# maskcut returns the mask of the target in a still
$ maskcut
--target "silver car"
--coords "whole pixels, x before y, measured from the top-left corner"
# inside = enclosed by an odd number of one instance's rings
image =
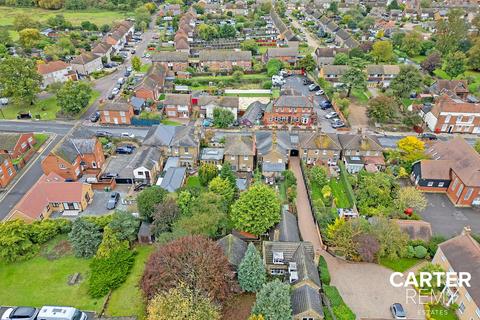
[[[9,308],[1,315],[1,320],[35,320],[39,312],[39,309],[32,307],[28,307],[20,306],[18,307]]]

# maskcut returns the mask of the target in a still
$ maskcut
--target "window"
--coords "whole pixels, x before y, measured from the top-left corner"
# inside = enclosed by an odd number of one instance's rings
[[[28,142],[31,143],[33,142],[33,138],[31,136],[29,139],[28,137]]]
[[[323,150],[323,154],[324,156],[327,155],[327,150]]]
[[[184,153],[188,154],[189,152],[188,147],[184,147]]]
[[[441,257],[442,261],[445,262],[446,260],[445,256],[442,254]]]
[[[452,185],[451,190],[455,190],[457,186],[458,182],[458,178],[455,178],[454,183]]]
[[[24,141],[21,145],[22,150],[23,149],[27,147],[27,143],[25,142]]]
[[[120,116],[124,117],[125,116],[125,112],[121,111],[120,114]]]
[[[104,115],[106,116],[109,116],[109,111],[104,111]]]
[[[314,318],[308,317],[303,317],[302,320],[314,320]]]
[[[466,193],[464,197],[464,200],[466,200],[470,198],[473,192],[473,188],[468,188]]]
[[[427,186],[432,187],[433,186],[433,182],[431,181],[427,183]]]
[[[466,299],[469,301],[471,301],[471,297],[467,291],[465,294]]]
[[[318,155],[319,154],[319,150],[315,150],[315,154]]]
[[[65,165],[61,163],[59,165],[60,170],[61,169],[66,169]]]
[[[443,187],[444,186],[444,182],[439,182],[438,185],[438,187]]]
[[[121,119],[122,123],[126,123],[127,121],[126,122],[126,117],[121,117]]]
[[[235,156],[232,155],[230,158],[231,160],[235,160]]]
[[[457,118],[457,122],[462,122],[463,118],[463,116],[458,116]]]
[[[244,161],[248,161],[249,160],[249,156],[244,156]]]
[[[461,314],[463,314],[465,310],[465,306],[463,302],[459,304],[458,310],[459,310]]]
[[[13,172],[11,168],[9,167],[7,170],[9,176],[12,176],[13,174]]]
[[[109,116],[106,115],[105,118],[105,122],[109,123],[111,121]]]
[[[460,197],[461,194],[464,188],[464,186],[465,185],[461,184],[458,189],[456,193],[456,196],[457,198]]]
[[[307,154],[307,150],[305,148],[303,151],[304,154]]]
[[[445,119],[445,122],[448,123],[450,122],[451,116],[452,115],[447,115]]]

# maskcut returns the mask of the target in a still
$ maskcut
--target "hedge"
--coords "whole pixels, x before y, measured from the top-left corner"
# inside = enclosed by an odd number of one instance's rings
[[[327,285],[324,285],[323,288],[325,294],[329,301],[334,314],[337,319],[354,320],[356,319],[356,316],[350,308],[346,305],[336,287]]]
[[[347,175],[348,174],[345,167],[344,163],[340,161],[339,163],[340,171],[340,177],[342,181],[343,185],[344,184],[347,196],[348,197],[351,204],[355,205],[356,201],[354,193],[351,185]]]
[[[323,285],[329,285],[331,280],[330,274],[328,268],[326,261],[323,256],[320,256],[318,267],[318,268],[320,275],[320,279]]]

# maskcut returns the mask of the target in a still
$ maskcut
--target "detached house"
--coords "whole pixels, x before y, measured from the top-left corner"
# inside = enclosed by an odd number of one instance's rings
[[[235,120],[237,120],[237,116],[239,109],[239,98],[232,96],[200,96],[196,98],[191,98],[194,103],[194,107],[198,107],[201,115],[207,118],[213,119],[213,111],[217,108],[228,110],[233,114]]]
[[[21,219],[27,222],[32,222],[49,218],[53,212],[58,212],[66,216],[76,216],[81,212],[86,209],[93,199],[93,191],[91,185],[87,183],[77,182],[67,182],[62,177],[52,171],[49,175],[43,175],[15,206],[5,220]]]
[[[12,181],[16,174],[16,170],[13,164],[11,159],[8,155],[4,154],[0,154],[0,188],[6,188],[7,185]]]
[[[383,148],[376,136],[366,135],[363,134],[359,135],[347,134],[337,135],[343,150],[342,159],[345,164],[346,170],[350,173],[356,173],[365,168],[369,170],[382,170],[385,166],[385,162],[383,154]]]
[[[299,134],[299,155],[304,163],[316,165],[326,165],[335,166],[340,158],[342,147],[338,138],[339,135],[314,131],[312,132],[303,132]]]
[[[265,125],[281,125],[312,126],[316,121],[316,113],[314,109],[313,99],[311,97],[287,95],[281,95],[281,96],[270,102],[267,106],[265,111],[263,120]]]
[[[158,100],[160,96],[163,91],[165,85],[166,67],[162,65],[158,64],[154,64],[148,71],[141,81],[134,88],[134,93],[136,97],[144,99]]]
[[[41,64],[37,64],[37,72],[43,77],[42,84],[42,88],[44,88],[51,84],[59,82],[59,83],[63,83],[72,78],[71,72],[72,68],[71,66],[64,62],[59,60]]]
[[[131,123],[131,120],[134,114],[133,108],[131,104],[120,102],[107,102],[99,107],[98,109],[100,113],[100,123],[104,124],[127,125]]]
[[[252,135],[225,135],[226,140],[224,152],[224,162],[229,162],[231,166],[233,171],[242,171],[251,172],[254,170],[255,144]]]
[[[342,85],[341,78],[343,74],[345,74],[348,69],[348,66],[344,65],[325,65],[320,69],[319,76],[320,77],[332,83],[332,85],[336,87]]]
[[[3,154],[9,157],[18,167],[23,167],[26,163],[32,156],[35,152],[34,146],[36,143],[33,133],[0,133],[0,154]]]
[[[349,50],[350,49],[344,48],[334,48],[322,47],[318,47],[315,51],[315,58],[318,66],[331,65],[332,65],[335,59],[335,56],[340,53],[344,53],[347,54]]]
[[[42,169],[45,174],[48,175],[52,172],[67,180],[74,181],[78,180],[84,173],[99,173],[105,161],[105,157],[103,151],[101,143],[95,138],[90,138],[86,139],[82,138],[64,138],[46,157],[41,163]]]
[[[297,63],[299,54],[298,47],[280,47],[276,48],[268,48],[265,54],[264,55],[263,59],[265,63],[272,59],[277,59],[282,61],[291,65],[295,65]]]
[[[153,64],[158,63],[163,64],[167,69],[167,70],[175,72],[184,71],[188,68],[189,64],[189,54],[185,52],[181,52],[173,51],[175,52],[164,51],[160,51],[160,52],[153,54],[151,59]]]
[[[160,164],[161,158],[161,154],[159,149],[155,147],[142,147],[136,154],[134,161],[133,170],[133,174],[135,182],[139,182],[144,183],[149,185],[154,184],[157,178],[161,168]]]
[[[250,71],[252,67],[252,56],[251,51],[220,50],[202,50],[199,54],[200,67],[214,72],[225,71],[229,72],[233,70],[234,66],[240,68],[246,71]]]
[[[192,110],[192,99],[190,94],[166,94],[163,103],[165,114],[170,118],[182,118],[187,119],[190,117]]]
[[[466,100],[469,94],[468,85],[467,81],[463,80],[447,80],[439,79],[432,84],[429,89],[430,93],[435,96],[440,96],[447,95],[453,98],[456,96],[460,99]]]
[[[418,189],[428,192],[445,192],[450,200],[455,206],[466,207],[480,205],[480,156],[463,138],[457,137],[447,141],[441,141],[434,143],[427,151],[427,155],[432,159],[427,159],[419,161],[413,164],[411,177]]]
[[[80,75],[86,76],[96,71],[99,71],[103,69],[103,64],[100,56],[95,54],[91,52],[85,52],[73,58],[73,59],[70,63],[73,69]]]
[[[377,86],[385,88],[389,87],[392,80],[398,75],[400,71],[400,67],[397,65],[368,65],[366,69],[367,74],[368,86]]]

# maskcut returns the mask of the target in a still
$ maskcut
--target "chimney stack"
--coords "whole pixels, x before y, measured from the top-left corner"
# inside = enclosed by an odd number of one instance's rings
[[[462,235],[471,235],[471,227],[468,225],[464,227],[462,231]]]

